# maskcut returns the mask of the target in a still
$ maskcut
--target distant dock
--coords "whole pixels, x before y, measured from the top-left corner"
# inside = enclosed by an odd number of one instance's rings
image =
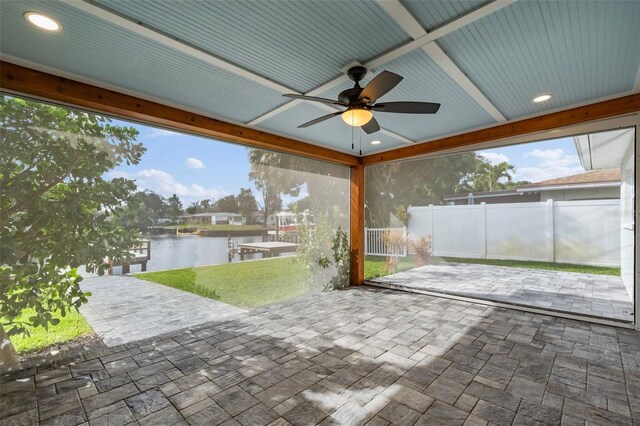
[[[113,276],[113,268],[117,266],[122,266],[122,273],[126,274],[130,273],[130,266],[140,264],[141,266],[141,271],[144,272],[147,270],[147,264],[151,258],[151,240],[142,240],[140,244],[130,249],[132,257],[123,262],[116,262],[112,259],[107,258],[105,262],[109,264],[108,274]]]
[[[236,249],[233,245],[232,241],[229,238],[229,261],[231,261],[234,253],[239,253],[241,262],[245,257],[245,255],[261,253],[263,258],[276,257],[284,253],[291,253],[296,251],[299,244],[286,242],[259,242],[238,244]]]

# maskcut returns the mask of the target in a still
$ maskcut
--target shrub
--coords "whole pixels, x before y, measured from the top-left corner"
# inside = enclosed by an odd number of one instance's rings
[[[417,239],[410,241],[409,246],[409,254],[414,256],[417,267],[423,266],[427,264],[432,253],[432,245],[431,236],[424,236]]]
[[[408,239],[406,232],[386,231],[383,236],[383,240],[388,254],[385,265],[385,273],[393,273],[397,272],[398,264],[398,256],[403,253],[407,245]]]

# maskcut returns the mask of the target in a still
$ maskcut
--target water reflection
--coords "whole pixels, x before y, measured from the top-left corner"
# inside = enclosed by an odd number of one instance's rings
[[[147,265],[147,271],[153,271],[219,264],[228,262],[226,237],[212,237],[193,235],[147,235],[143,237],[151,241],[151,259]],[[261,236],[245,236],[243,237],[231,237],[238,244],[263,241]],[[131,265],[131,273],[141,272],[141,265]],[[245,255],[245,259],[261,258],[259,254]],[[121,274],[121,267],[114,267],[114,274]],[[81,271],[81,275],[90,276],[86,271]],[[237,254],[233,261],[239,261]]]

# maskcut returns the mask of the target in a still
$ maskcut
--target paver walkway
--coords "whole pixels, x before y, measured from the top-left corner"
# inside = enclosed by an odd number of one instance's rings
[[[444,263],[429,265],[370,280],[374,284],[380,284],[386,287],[407,290],[416,289],[509,303],[577,314],[600,317],[629,322],[633,322],[633,305],[620,277],[603,275],[550,271],[546,270],[459,263]]]
[[[127,276],[103,276],[105,277],[85,278],[82,283],[82,290],[92,292],[88,302],[79,309],[96,333],[100,335],[107,346],[113,346],[146,338],[242,313],[246,310],[180,290]]]
[[[0,385],[0,422],[4,424],[89,424],[194,425],[362,425],[472,425],[501,424],[630,425],[640,421],[640,334],[634,331],[429,296],[365,287],[308,296],[225,320],[83,355],[70,365],[44,366],[23,371]]]

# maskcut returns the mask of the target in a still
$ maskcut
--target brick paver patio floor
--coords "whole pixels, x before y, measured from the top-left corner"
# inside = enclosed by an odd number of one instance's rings
[[[600,317],[628,322],[633,322],[633,305],[620,277],[613,276],[506,267],[476,264],[452,263],[444,263],[425,266],[372,280],[372,284],[378,284],[386,287],[407,290],[423,290],[534,307],[569,313]]]
[[[127,276],[86,277],[82,283],[82,290],[92,292],[88,302],[79,309],[96,333],[100,335],[107,346],[113,346],[138,340],[235,315],[247,311],[243,309],[184,291]]]
[[[640,421],[640,334],[634,331],[429,296],[365,287],[303,297],[222,320],[79,356],[74,362],[29,368],[0,383],[0,422],[4,424],[108,424],[297,425],[332,424],[409,425],[562,424],[627,425]]]

